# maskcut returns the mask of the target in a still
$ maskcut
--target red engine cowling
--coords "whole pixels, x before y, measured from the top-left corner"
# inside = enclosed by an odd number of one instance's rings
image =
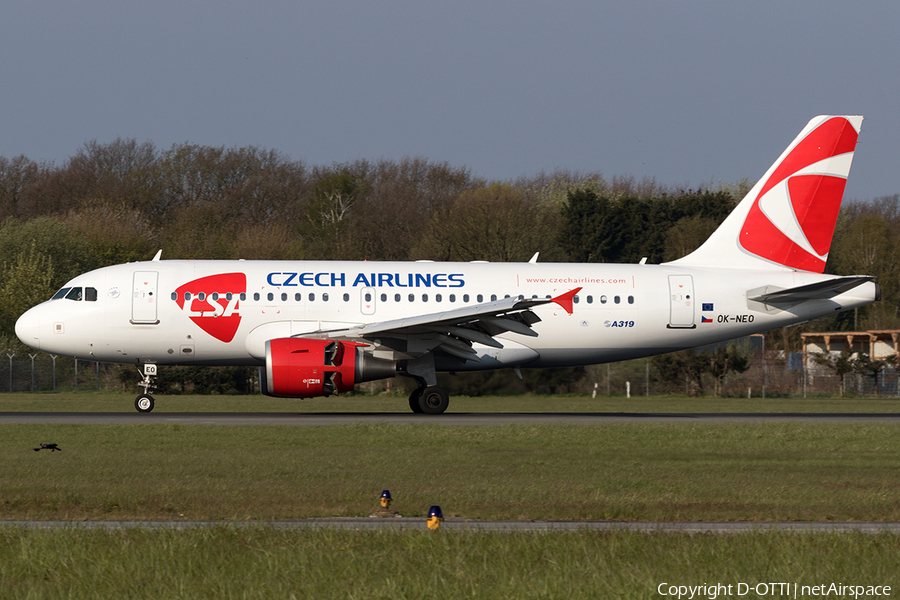
[[[353,342],[299,338],[279,338],[266,341],[266,362],[265,373],[259,373],[262,394],[278,397],[306,398],[331,395],[351,391],[355,383],[393,376],[397,373],[395,362],[371,357],[362,351],[361,344]]]

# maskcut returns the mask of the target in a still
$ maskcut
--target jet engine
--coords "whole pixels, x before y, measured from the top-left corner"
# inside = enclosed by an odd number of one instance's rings
[[[266,341],[266,367],[260,369],[260,387],[264,395],[279,397],[306,398],[331,395],[351,391],[356,383],[396,376],[396,363],[391,360],[375,358],[363,350],[364,344],[353,342],[302,338],[277,338]]]

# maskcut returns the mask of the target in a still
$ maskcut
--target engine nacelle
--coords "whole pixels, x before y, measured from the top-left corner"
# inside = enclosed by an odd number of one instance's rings
[[[396,375],[396,362],[388,360],[375,358],[365,353],[362,344],[353,342],[300,338],[277,338],[266,341],[266,367],[260,369],[260,385],[262,393],[268,396],[302,398],[333,395],[352,390],[355,383],[390,377]]]

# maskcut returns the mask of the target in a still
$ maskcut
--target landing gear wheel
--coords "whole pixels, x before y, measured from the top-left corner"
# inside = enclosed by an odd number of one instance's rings
[[[413,391],[409,397],[409,406],[412,411],[417,414],[422,414],[423,411],[419,403],[422,393],[425,388],[418,388]]]
[[[154,399],[151,395],[147,394],[141,394],[136,398],[135,403],[135,407],[138,412],[144,413],[148,413],[152,411],[155,403]]]
[[[420,394],[418,403],[422,413],[432,415],[442,414],[447,408],[449,404],[449,396],[445,390],[436,386],[425,387]]]

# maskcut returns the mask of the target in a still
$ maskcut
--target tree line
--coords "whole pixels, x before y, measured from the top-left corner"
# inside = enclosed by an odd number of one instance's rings
[[[0,341],[16,346],[13,328],[18,314],[48,297],[72,276],[103,266],[151,258],[160,247],[164,258],[218,259],[449,260],[526,261],[539,250],[543,261],[576,262],[662,262],[684,256],[705,240],[750,188],[750,180],[683,190],[622,175],[606,179],[600,173],[559,170],[509,181],[490,181],[473,174],[470,169],[416,157],[393,160],[358,160],[323,166],[308,164],[260,147],[229,148],[182,144],[164,150],[129,138],[106,143],[88,142],[61,164],[36,162],[22,155],[0,160]],[[827,267],[829,273],[875,275],[882,287],[883,302],[805,326],[805,330],[882,328],[899,327],[900,204],[897,195],[864,202],[844,202]],[[799,328],[773,336],[772,344],[799,350]]]

